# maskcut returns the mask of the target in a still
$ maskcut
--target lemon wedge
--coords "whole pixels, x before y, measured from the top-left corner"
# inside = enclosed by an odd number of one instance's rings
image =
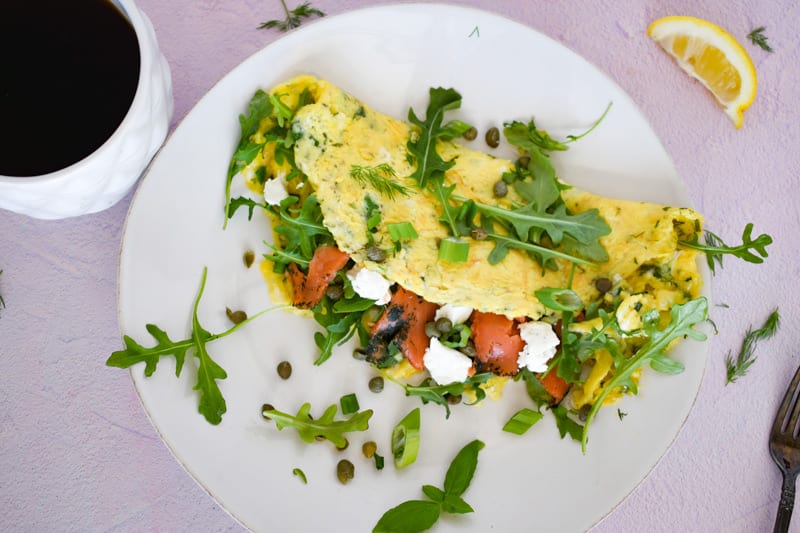
[[[681,68],[708,88],[722,106],[736,128],[740,128],[743,122],[743,113],[752,103],[756,95],[757,83],[755,68],[748,54],[738,41],[723,29],[708,21],[688,16],[670,16],[655,20],[648,28],[647,34],[675,59]]]

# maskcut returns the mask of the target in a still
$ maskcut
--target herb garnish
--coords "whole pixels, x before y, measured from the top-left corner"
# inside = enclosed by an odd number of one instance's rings
[[[431,485],[424,485],[421,490],[429,500],[410,500],[402,503],[384,513],[372,530],[375,533],[417,532],[427,530],[435,524],[442,511],[452,514],[463,514],[475,511],[462,497],[468,488],[476,470],[479,451],[485,446],[481,440],[474,440],[461,449],[452,461],[446,473],[443,490]]]
[[[208,422],[215,425],[220,423],[223,415],[226,411],[226,402],[216,382],[227,377],[226,371],[212,359],[206,347],[208,343],[231,334],[256,318],[269,311],[289,307],[284,305],[263,310],[236,324],[222,333],[211,334],[200,325],[197,314],[200,300],[206,283],[207,268],[204,267],[200,287],[195,300],[192,312],[192,329],[190,338],[179,341],[172,341],[165,331],[154,324],[146,324],[146,329],[158,343],[154,346],[146,349],[126,334],[123,338],[126,348],[112,353],[106,362],[107,366],[122,368],[128,368],[140,362],[145,362],[145,376],[149,377],[154,373],[161,357],[174,356],[176,363],[176,377],[180,377],[187,352],[191,351],[198,359],[197,381],[193,389],[201,391],[198,409]]]
[[[344,448],[347,444],[347,440],[344,434],[348,432],[368,430],[368,422],[373,413],[372,409],[356,413],[347,420],[334,420],[338,408],[334,403],[326,409],[321,417],[317,419],[312,418],[309,413],[311,408],[310,403],[304,403],[295,416],[272,409],[266,409],[262,411],[262,416],[274,420],[279,431],[286,427],[296,428],[302,440],[311,443],[318,437],[328,440],[338,448]]]
[[[760,264],[768,255],[766,247],[774,242],[769,234],[761,234],[753,240],[752,235],[753,223],[748,223],[743,230],[742,239],[742,244],[734,246],[727,246],[719,236],[707,230],[705,232],[706,244],[700,243],[697,235],[690,241],[679,241],[680,245],[701,251],[706,254],[707,263],[710,269],[714,274],[716,265],[723,266],[722,262],[724,254],[729,254],[754,264]]]
[[[311,7],[311,2],[306,2],[291,10],[288,9],[285,0],[280,0],[286,17],[283,21],[275,19],[262,23],[257,27],[260,29],[269,29],[275,27],[280,31],[285,31],[299,27],[302,23],[302,19],[314,16],[324,17],[326,14],[318,9]]]
[[[388,164],[384,163],[374,166],[351,165],[350,175],[363,186],[369,185],[378,192],[391,200],[394,200],[396,194],[408,196],[412,193],[411,189],[395,181],[397,177],[396,171]]]
[[[479,385],[486,382],[493,377],[493,373],[488,372],[473,375],[463,382],[456,382],[444,385],[437,385],[432,378],[427,378],[418,385],[413,385],[407,384],[388,375],[385,375],[386,378],[402,386],[405,390],[406,396],[418,396],[424,404],[431,402],[445,407],[447,419],[451,413],[449,406],[448,397],[462,394],[466,390],[470,390],[474,392],[476,396],[475,404],[485,398],[486,393]]]
[[[632,373],[648,364],[655,371],[667,374],[681,373],[684,369],[683,364],[667,356],[666,352],[673,340],[688,337],[701,341],[706,339],[706,335],[693,327],[707,319],[708,304],[704,296],[675,306],[670,311],[670,321],[662,330],[658,329],[660,318],[658,310],[651,310],[642,316],[643,330],[648,339],[630,358],[625,358],[619,353],[611,353],[614,358],[614,374],[594,400],[583,427],[581,437],[581,448],[585,454],[589,428],[595,416],[609,394],[620,389],[635,394],[638,390],[636,383],[632,378]]]
[[[760,47],[764,50],[768,52],[773,52],[773,50],[767,42],[767,36],[763,32],[765,31],[765,27],[762,26],[755,29],[748,34],[747,33],[747,38],[749,38],[752,43]]]
[[[307,484],[307,478],[305,474],[302,469],[298,468],[294,468],[292,471],[293,475],[297,476],[301,481],[303,484]]]
[[[738,355],[735,360],[729,350],[726,359],[726,366],[727,374],[726,385],[734,382],[739,378],[745,375],[748,370],[756,360],[755,353],[756,346],[759,341],[768,339],[775,335],[780,325],[780,320],[778,308],[776,308],[769,316],[763,326],[755,330],[749,327],[746,333],[740,350]]]

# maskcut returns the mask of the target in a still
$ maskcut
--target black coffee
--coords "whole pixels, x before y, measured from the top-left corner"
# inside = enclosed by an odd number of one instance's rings
[[[131,24],[110,0],[0,0],[0,176],[35,176],[64,168],[88,156],[106,141],[120,124],[133,100],[139,77],[140,57],[137,38]]]

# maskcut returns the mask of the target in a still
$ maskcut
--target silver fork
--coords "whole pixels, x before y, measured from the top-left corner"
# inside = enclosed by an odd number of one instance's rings
[[[800,469],[800,438],[798,434],[798,420],[800,420],[800,404],[798,391],[800,390],[800,366],[796,372],[787,390],[772,427],[770,435],[769,446],[771,455],[778,466],[783,476],[783,486],[774,529],[775,533],[785,533],[788,529],[792,517],[795,495],[795,482]]]

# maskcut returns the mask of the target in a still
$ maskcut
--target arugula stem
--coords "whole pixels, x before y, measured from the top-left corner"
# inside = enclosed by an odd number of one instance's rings
[[[567,136],[567,140],[564,141],[565,144],[576,141],[586,136],[592,132],[604,119],[610,110],[614,102],[609,102],[609,103],[602,114],[592,125],[589,129],[582,133],[576,136],[571,135]]]
[[[594,266],[594,263],[571,255],[563,252],[542,246],[525,242],[502,235],[491,233],[487,233],[487,237],[494,240],[508,243],[513,247],[541,253],[544,255],[560,258],[571,262],[574,264],[579,264],[589,266]]]

